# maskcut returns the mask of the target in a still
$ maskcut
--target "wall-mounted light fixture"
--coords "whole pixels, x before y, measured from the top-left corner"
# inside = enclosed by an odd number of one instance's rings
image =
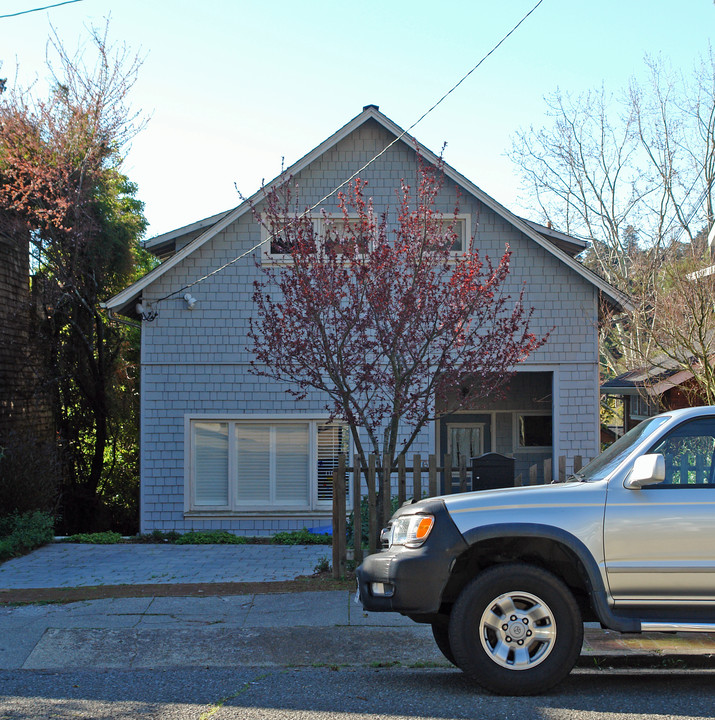
[[[145,321],[151,322],[158,316],[158,312],[150,303],[140,302],[135,305],[135,310],[140,317]]]
[[[183,298],[187,305],[187,310],[193,310],[197,302],[197,299],[189,293],[185,293]]]

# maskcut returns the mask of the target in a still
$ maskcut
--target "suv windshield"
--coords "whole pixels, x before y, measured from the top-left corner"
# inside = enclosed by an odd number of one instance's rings
[[[668,420],[668,416],[657,416],[642,422],[620,438],[581,470],[576,476],[579,480],[592,481],[604,479],[619,465],[644,436],[651,432]]]

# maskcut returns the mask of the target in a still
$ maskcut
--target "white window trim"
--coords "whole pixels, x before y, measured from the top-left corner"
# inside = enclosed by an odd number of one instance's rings
[[[318,425],[328,423],[330,418],[326,415],[277,414],[273,415],[219,414],[186,414],[184,418],[184,514],[195,516],[204,514],[211,515],[254,515],[258,512],[279,513],[318,513],[330,511],[332,507],[331,501],[318,501],[318,479],[317,475],[318,455]],[[304,423],[308,424],[309,434],[309,505],[273,505],[273,488],[271,492],[271,500],[265,503],[239,503],[237,495],[237,484],[231,480],[235,477],[236,449],[235,424],[244,422],[279,424]],[[229,482],[228,505],[213,506],[205,505],[197,506],[194,501],[195,486],[193,474],[194,452],[192,427],[194,422],[205,422],[228,423],[228,472]],[[347,464],[349,465],[353,456],[353,443],[349,435]],[[346,501],[350,507],[352,493],[352,484],[347,482],[348,496]]]
[[[464,230],[462,238],[462,249],[457,251],[450,251],[450,256],[455,259],[463,255],[471,246],[472,235],[471,222],[471,213],[459,213],[455,216],[444,212],[443,221],[447,226],[453,220],[464,221],[463,226]],[[292,263],[292,258],[290,254],[275,254],[270,252],[271,243],[268,238],[270,234],[265,225],[260,224],[262,262],[278,265],[288,265]],[[323,218],[320,210],[315,210],[312,221],[316,235],[322,235],[325,220]],[[348,222],[360,219],[357,215],[348,214],[347,218]],[[343,215],[331,217],[333,222],[338,223],[343,219]]]
[[[271,253],[271,240],[269,240],[270,233],[265,224],[261,223],[260,228],[261,252],[263,261],[271,264],[282,265],[287,265],[292,263],[292,256],[289,254],[283,254]],[[317,234],[320,230],[320,218],[313,217],[312,221],[314,230]],[[286,221],[287,223],[296,218],[287,218]]]
[[[471,226],[471,214],[467,213],[458,213],[457,216],[444,214],[443,221],[447,224],[453,220],[464,221],[464,233],[462,239],[462,249],[458,251],[451,251],[450,254],[453,258],[461,257],[471,246],[472,235]]]
[[[554,432],[555,428],[553,412],[549,413],[544,411],[536,410],[523,411],[514,409],[512,417],[512,437],[514,454],[527,454],[533,452],[545,452],[552,453],[554,446]],[[524,416],[550,417],[552,422],[552,445],[546,446],[520,446],[519,418]]]

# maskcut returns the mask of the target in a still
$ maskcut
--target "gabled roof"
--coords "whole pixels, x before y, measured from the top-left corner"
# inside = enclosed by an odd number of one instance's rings
[[[681,385],[693,378],[693,373],[680,367],[676,362],[662,355],[659,362],[654,361],[654,365],[626,372],[606,382],[601,385],[601,393],[605,395],[638,395],[644,392],[652,396],[659,396],[668,390]]]
[[[374,120],[389,132],[414,148],[430,163],[437,164],[440,160],[434,153],[406,133],[374,105],[367,105],[362,112],[298,161],[247,200],[228,212],[219,214],[154,238],[146,243],[146,248],[155,252],[179,238],[198,231],[198,236],[140,279],[104,303],[103,307],[116,312],[132,312],[134,305],[148,286],[246,213],[263,198],[265,192],[279,185],[284,177],[298,174],[318,158],[369,120]],[[570,237],[516,216],[449,165],[443,162],[445,176],[468,191],[481,202],[571,269],[596,287],[608,304],[617,309],[630,307],[628,298],[573,258],[565,249],[572,251],[582,242]],[[554,237],[546,238],[548,232]]]

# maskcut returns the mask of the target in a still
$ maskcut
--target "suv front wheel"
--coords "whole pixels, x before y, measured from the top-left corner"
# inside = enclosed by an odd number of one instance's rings
[[[490,567],[481,573],[464,588],[452,610],[449,626],[449,645],[457,664],[471,679],[492,692],[503,695],[532,695],[544,692],[562,680],[570,672],[579,656],[583,639],[583,625],[578,607],[568,587],[556,576],[538,567],[519,563],[512,563]]]

